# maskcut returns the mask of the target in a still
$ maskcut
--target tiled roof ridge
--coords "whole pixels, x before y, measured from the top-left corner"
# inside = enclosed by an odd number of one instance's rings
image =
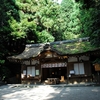
[[[59,44],[63,44],[68,43],[78,42],[89,41],[89,37],[83,37],[85,38],[81,38],[69,40],[65,40],[52,42],[42,43],[30,44],[26,44],[26,47],[30,47],[28,48],[35,47],[39,47],[47,45],[52,45],[57,44],[55,45]]]

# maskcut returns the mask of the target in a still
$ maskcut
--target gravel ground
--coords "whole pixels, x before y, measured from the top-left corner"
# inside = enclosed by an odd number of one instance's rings
[[[100,100],[100,87],[98,86],[99,87],[95,86],[88,86],[72,87],[65,87],[59,86],[53,87],[49,85],[45,86],[44,85],[33,87],[29,88],[31,87],[15,87],[11,85],[3,85],[5,86],[0,86],[0,100]]]

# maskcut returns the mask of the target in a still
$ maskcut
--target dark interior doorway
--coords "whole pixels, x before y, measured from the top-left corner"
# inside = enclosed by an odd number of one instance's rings
[[[60,80],[61,76],[65,76],[63,77],[66,78],[67,72],[67,68],[65,67],[56,67],[58,68],[54,67],[56,68],[43,68],[42,71],[42,79],[45,80],[48,78],[59,78]]]
[[[13,63],[9,63],[7,67],[8,67],[10,71],[10,75],[7,80],[7,83],[10,84],[20,84],[21,82],[21,64],[20,63],[16,63],[12,62]]]

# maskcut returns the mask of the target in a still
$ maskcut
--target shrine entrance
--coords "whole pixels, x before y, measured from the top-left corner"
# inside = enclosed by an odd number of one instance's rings
[[[67,67],[66,63],[56,63],[54,64],[45,64],[41,65],[42,69],[42,79],[45,80],[48,78],[57,78],[61,79],[61,76],[64,76],[64,78],[67,78]]]

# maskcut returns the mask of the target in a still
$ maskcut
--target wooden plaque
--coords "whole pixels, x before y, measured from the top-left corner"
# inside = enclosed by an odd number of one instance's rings
[[[100,71],[100,64],[95,64],[94,67],[95,67],[95,71]]]

